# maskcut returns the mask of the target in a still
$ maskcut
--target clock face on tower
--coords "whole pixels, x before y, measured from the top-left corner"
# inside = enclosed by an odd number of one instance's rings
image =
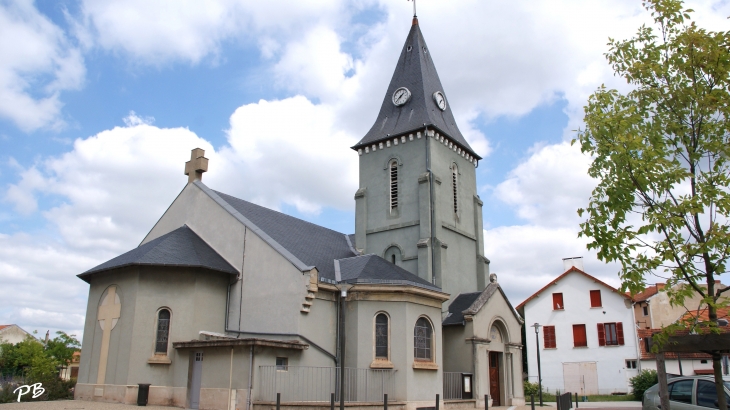
[[[408,102],[411,96],[411,92],[405,87],[400,87],[393,93],[392,100],[393,104],[397,106],[401,106]]]
[[[438,91],[433,94],[434,101],[440,110],[444,111],[446,107],[446,103],[444,95],[439,91]]]

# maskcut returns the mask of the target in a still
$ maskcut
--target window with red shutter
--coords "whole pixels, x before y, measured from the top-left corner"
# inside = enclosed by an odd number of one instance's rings
[[[600,290],[591,290],[590,293],[591,307],[602,307],[601,292]]]
[[[584,324],[576,324],[578,325],[573,325],[573,329],[574,347],[586,347],[587,345],[586,328]]]
[[[552,294],[553,300],[553,309],[556,310],[564,310],[563,295],[562,293],[554,293]]]
[[[624,345],[624,336],[623,331],[622,322],[617,322],[616,325],[616,329],[618,345]]]
[[[598,323],[597,326],[598,336],[599,346],[604,346],[606,345],[605,334],[604,324],[602,323]]]
[[[556,343],[555,326],[544,326],[543,328],[544,348],[556,348]]]

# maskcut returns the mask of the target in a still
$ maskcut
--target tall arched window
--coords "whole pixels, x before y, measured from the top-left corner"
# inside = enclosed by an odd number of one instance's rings
[[[390,164],[389,168],[390,176],[390,209],[393,210],[398,207],[398,165],[396,160],[393,160]]]
[[[457,164],[453,164],[452,169],[452,181],[453,201],[453,205],[454,213],[458,213],[458,169],[456,165]]]
[[[375,319],[375,357],[378,359],[389,359],[389,335],[388,316],[384,313],[379,313]]]
[[[431,361],[432,359],[432,328],[430,323],[426,318],[422,317],[417,320],[414,330],[414,358],[418,360]]]
[[[168,309],[161,309],[158,313],[157,328],[156,341],[155,354],[166,354],[168,347],[169,331],[171,314]]]

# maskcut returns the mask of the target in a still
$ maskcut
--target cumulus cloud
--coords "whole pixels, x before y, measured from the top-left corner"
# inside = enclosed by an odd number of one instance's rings
[[[76,89],[82,85],[85,74],[85,67],[80,50],[72,45],[64,32],[36,9],[31,0],[17,0],[0,3],[0,85],[0,116],[9,120],[22,130],[29,132],[43,127],[61,128],[64,124],[61,114],[62,102],[60,97],[62,91]]]
[[[502,226],[484,230],[485,254],[492,260],[491,267],[493,272],[498,273],[500,282],[510,298],[516,305],[563,272],[562,258],[583,256],[585,271],[616,287],[620,285],[617,274],[620,267],[616,263],[607,264],[598,260],[595,252],[586,249],[589,238],[578,238],[580,219],[576,212],[578,208],[585,207],[592,190],[597,183],[586,174],[591,159],[582,154],[577,145],[571,146],[569,142],[533,147],[530,155],[510,172],[505,180],[492,191],[492,200],[501,201],[513,207],[516,213],[525,223],[520,225]]]
[[[336,21],[335,17],[340,13],[342,5],[334,0],[321,0],[302,2],[291,2],[280,0],[261,2],[243,2],[231,0],[212,0],[204,2],[165,0],[156,1],[138,0],[131,1],[81,0],[81,16],[77,17],[76,29],[81,37],[88,39],[87,44],[131,56],[139,63],[159,65],[174,61],[197,63],[209,56],[218,57],[223,43],[237,39],[249,39],[267,45],[267,49],[275,49],[275,44],[294,33],[298,33],[322,21]]]

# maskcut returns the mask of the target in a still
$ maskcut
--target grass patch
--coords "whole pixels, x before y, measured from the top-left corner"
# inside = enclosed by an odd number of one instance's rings
[[[588,402],[609,402],[630,401],[634,401],[636,400],[632,394],[627,394],[625,395],[598,395],[588,396]],[[580,396],[579,399],[580,402]]]

